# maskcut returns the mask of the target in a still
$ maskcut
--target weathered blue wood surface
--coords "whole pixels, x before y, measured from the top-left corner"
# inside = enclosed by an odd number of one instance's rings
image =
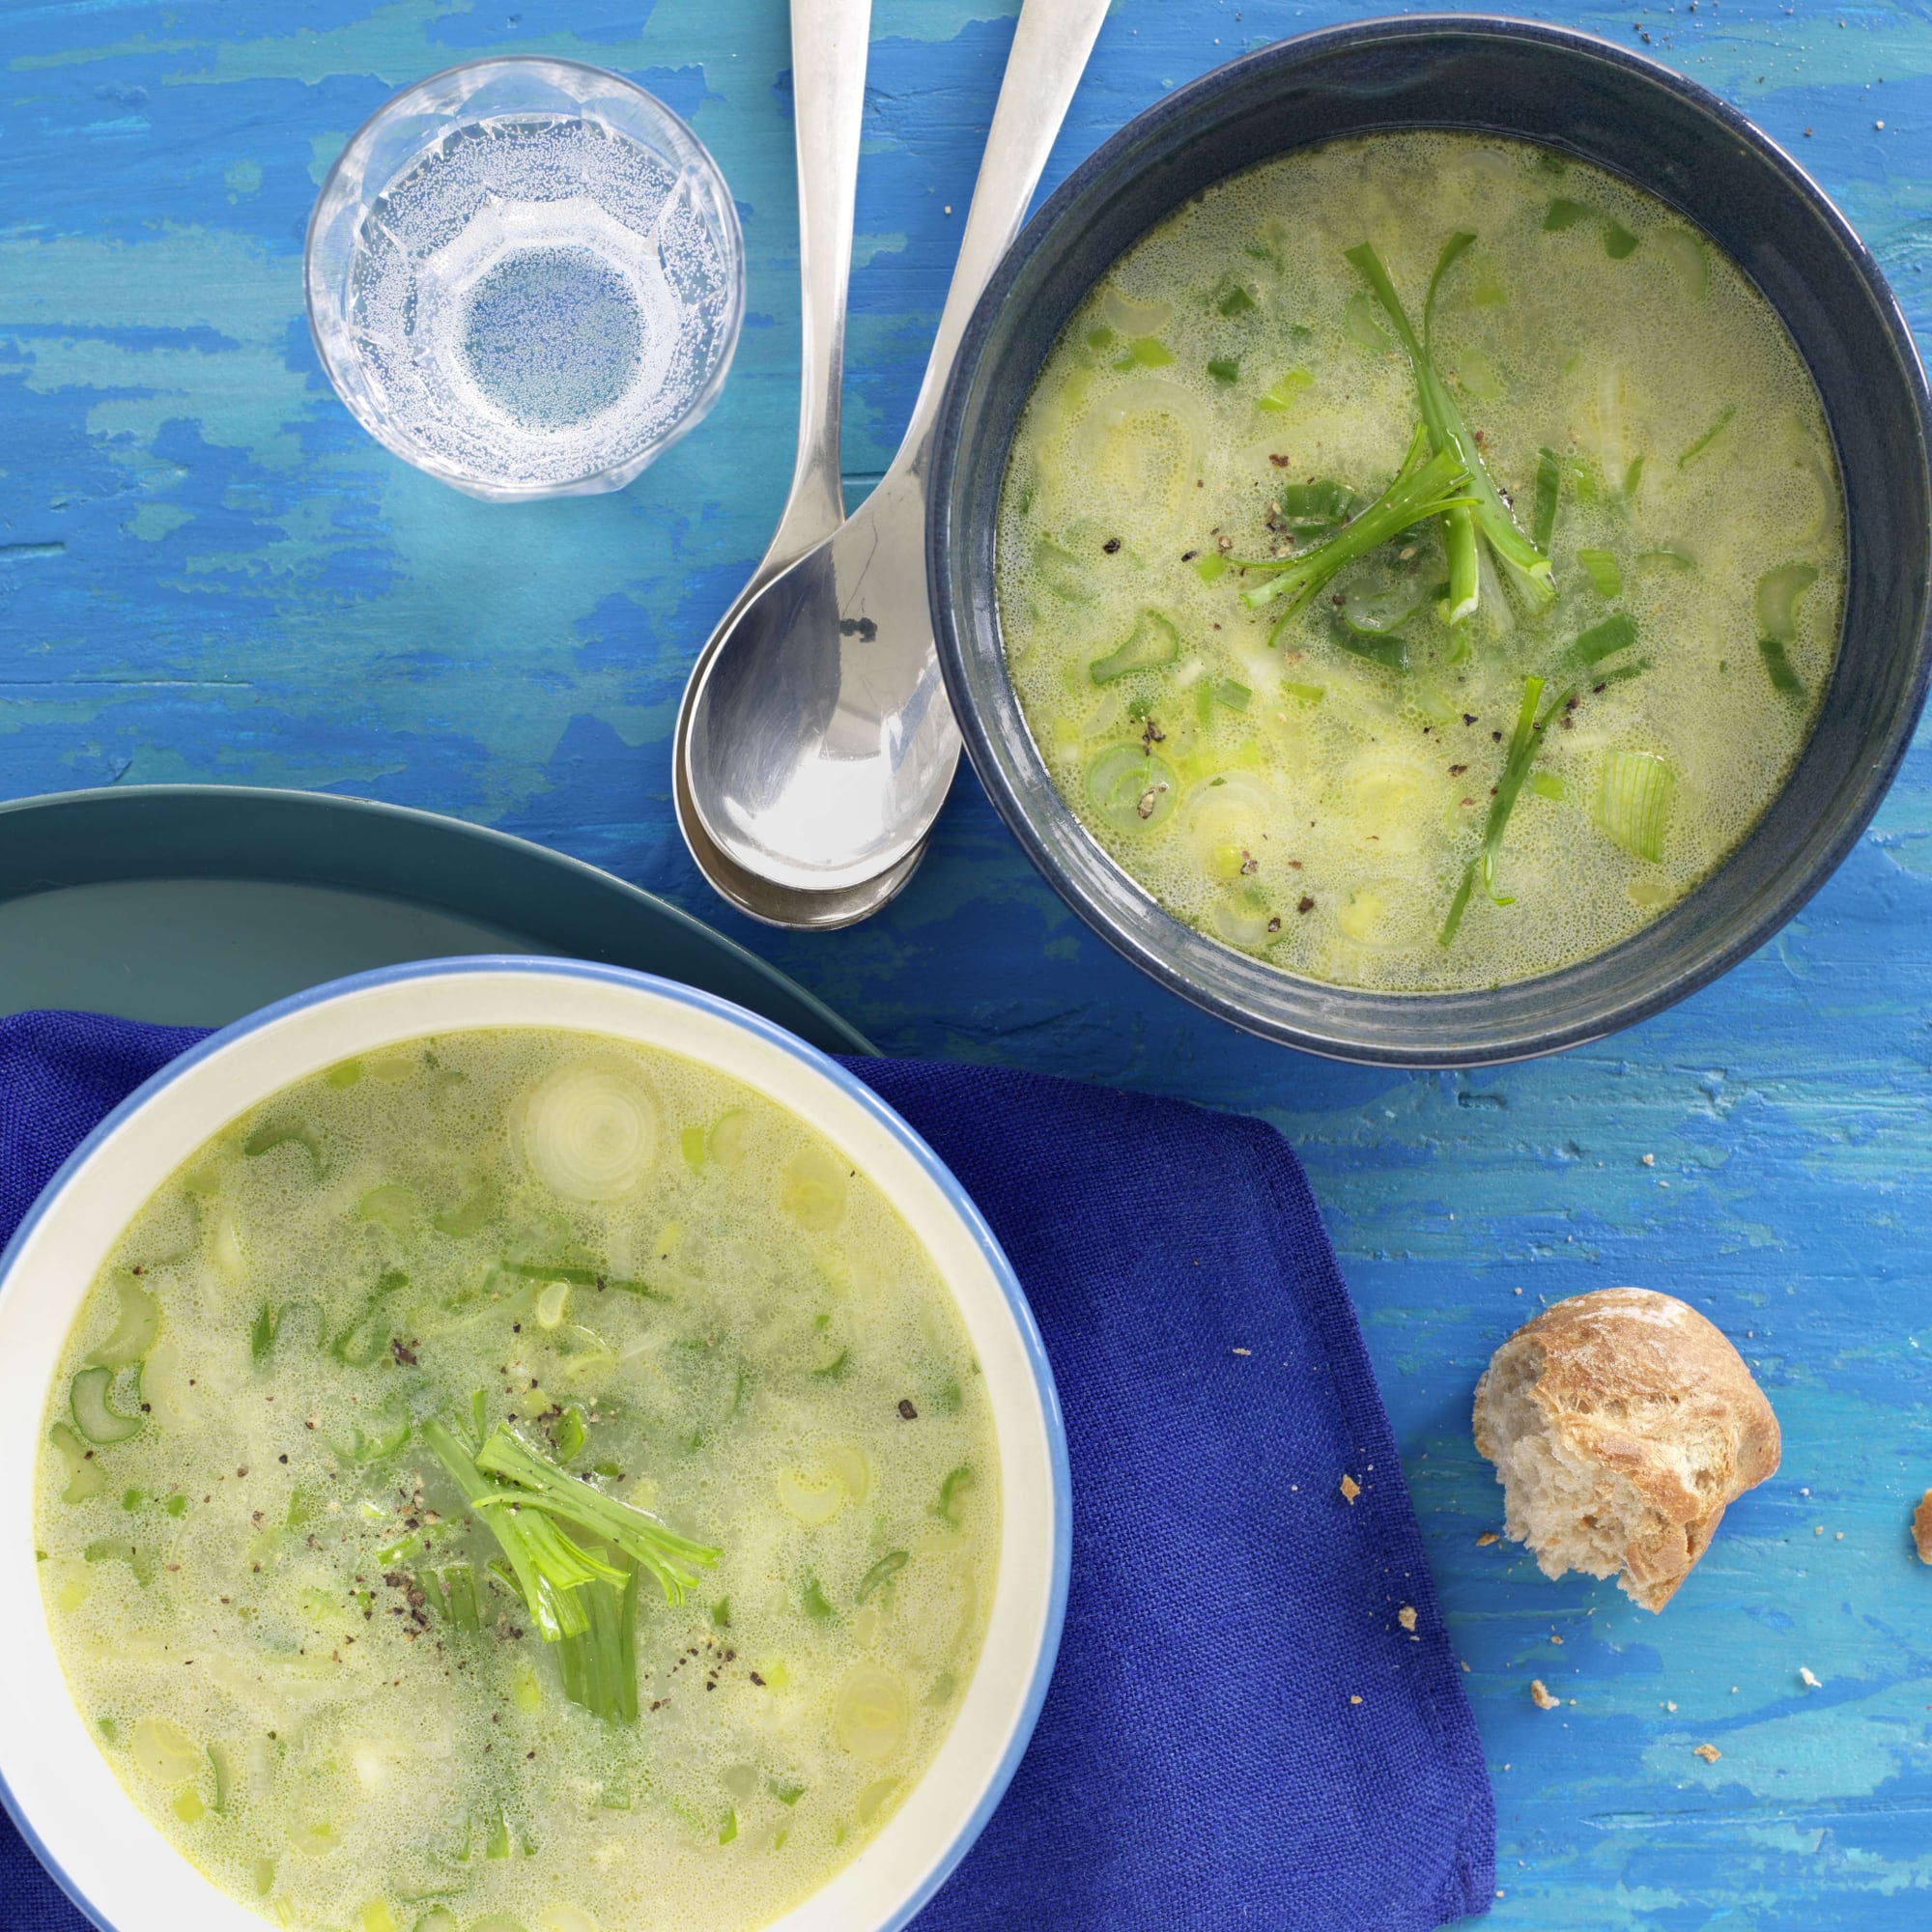
[[[921,876],[890,913],[851,934],[787,940],[724,915],[690,867],[668,809],[666,739],[691,655],[764,544],[790,469],[797,340],[786,34],[781,0],[4,0],[0,17],[0,794],[163,779],[296,783],[440,808],[544,839],[666,894],[761,949],[896,1051],[1001,1060],[1267,1114],[1307,1161],[1363,1313],[1494,1770],[1501,1819],[1498,1922],[1535,1928],[1901,1926],[1932,1923],[1932,1574],[1912,1560],[1906,1516],[1932,1474],[1932,758],[1916,753],[1872,833],[1799,923],[1719,986],[1601,1049],[1475,1078],[1413,1076],[1333,1067],[1239,1037],[1142,982],[1060,907],[963,776]],[[301,315],[300,237],[319,177],[348,132],[400,84],[485,49],[556,50],[629,71],[695,121],[739,197],[751,257],[751,317],[729,389],[712,421],[620,496],[513,509],[469,502],[392,461],[354,426],[319,373]],[[1468,1393],[1488,1350],[1541,1298],[1629,1280],[1688,1293],[1741,1340],[1785,1426],[1784,1472],[1737,1507],[1696,1578],[1660,1620],[1590,1583],[1548,1584],[1505,1546],[1477,1548],[1499,1495],[1467,1441]],[[1932,23],[1922,0],[1837,7],[1746,0],[1631,10],[1570,0],[1551,15],[1642,45],[1743,105],[1811,168],[1877,249],[1923,337],[1932,240]],[[1013,0],[877,0],[847,385],[846,458],[856,482],[878,472],[911,403],[995,93]],[[1338,7],[1249,0],[1120,0],[1048,173],[1049,185],[1135,109],[1245,45],[1343,17]],[[1265,1336],[1202,1336],[1203,1348],[1248,1345],[1258,1384],[1270,1375]],[[1531,1706],[1533,1674],[1566,1700],[1559,1714]]]

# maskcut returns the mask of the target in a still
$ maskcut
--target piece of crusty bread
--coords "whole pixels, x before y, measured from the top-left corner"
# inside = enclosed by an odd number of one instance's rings
[[[1707,1548],[1726,1504],[1777,1469],[1780,1434],[1771,1406],[1728,1339],[1701,1314],[1670,1296],[1636,1288],[1614,1288],[1556,1302],[1516,1331],[1495,1352],[1476,1390],[1473,1422],[1477,1451],[1494,1463],[1505,1492],[1505,1533],[1531,1548],[1545,1573],[1555,1578],[1574,1567],[1600,1578],[1618,1574],[1620,1587],[1641,1606],[1660,1611]]]

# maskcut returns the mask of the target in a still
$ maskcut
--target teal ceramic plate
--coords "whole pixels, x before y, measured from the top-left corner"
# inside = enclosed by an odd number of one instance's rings
[[[0,805],[0,1014],[45,1007],[101,1010],[139,1020],[214,1026],[344,974],[426,958],[481,952],[565,955],[646,970],[735,1001],[828,1052],[872,1052],[863,1037],[792,980],[688,915],[603,871],[524,840],[436,814],[339,796],[275,789],[164,785],[78,791]]]

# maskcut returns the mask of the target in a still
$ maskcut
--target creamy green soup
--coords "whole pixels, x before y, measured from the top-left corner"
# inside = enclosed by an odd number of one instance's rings
[[[877,1188],[801,1121],[733,1081],[674,1056],[590,1035],[510,1029],[433,1037],[343,1065],[272,1097],[193,1154],[132,1222],[80,1308],[51,1399],[36,1505],[45,1604],[72,1694],[114,1771],[159,1830],[213,1882],[279,1924],[331,1932],[715,1932],[764,1925],[848,1862],[931,1762],[976,1663],[994,1580],[1000,1506],[990,1407],[961,1322],[931,1260]]]
[[[1122,255],[1067,324],[1028,400],[1003,489],[996,574],[1008,666],[1054,783],[1089,832],[1164,908],[1228,945],[1318,980],[1402,992],[1481,987],[1551,970],[1615,945],[1684,895],[1736,846],[1782,785],[1808,732],[1835,658],[1846,554],[1839,484],[1818,393],[1780,322],[1732,261],[1656,199],[1598,170],[1516,142],[1420,131],[1336,143],[1284,156],[1213,186]]]

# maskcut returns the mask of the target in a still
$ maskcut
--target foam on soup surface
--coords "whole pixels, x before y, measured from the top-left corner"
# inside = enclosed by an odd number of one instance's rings
[[[994,1580],[1000,1505],[990,1407],[961,1322],[931,1260],[877,1188],[816,1131],[742,1085],[672,1055],[593,1036],[508,1029],[429,1037],[346,1064],[268,1099],[193,1155],[134,1219],[80,1308],[51,1399],[36,1505],[44,1599],[73,1697],[116,1773],[159,1830],[214,1883],[282,1925],[357,1932],[610,1932],[641,1926],[703,1932],[762,1926],[849,1861],[930,1763],[976,1663]],[[678,1606],[631,1548],[663,1551]],[[607,1574],[558,1585],[578,1563]]]
[[[1807,734],[1835,658],[1846,555],[1839,482],[1816,387],[1774,311],[1728,258],[1656,199],[1599,170],[1517,142],[1420,131],[1339,142],[1287,156],[1213,186],[1119,258],[1061,334],[1027,403],[1003,489],[996,575],[1008,663],[1026,719],[1059,790],[1096,840],[1165,908],[1226,944],[1315,979],[1399,992],[1474,987],[1527,978],[1609,948],[1679,899],[1735,848],[1781,786]],[[1361,244],[1369,243],[1500,499],[1491,508],[1548,559],[1548,583],[1524,582],[1480,535],[1466,557],[1474,612],[1463,615],[1447,513],[1403,526],[1294,600],[1295,571],[1363,516],[1411,453],[1410,473],[1443,444]]]

